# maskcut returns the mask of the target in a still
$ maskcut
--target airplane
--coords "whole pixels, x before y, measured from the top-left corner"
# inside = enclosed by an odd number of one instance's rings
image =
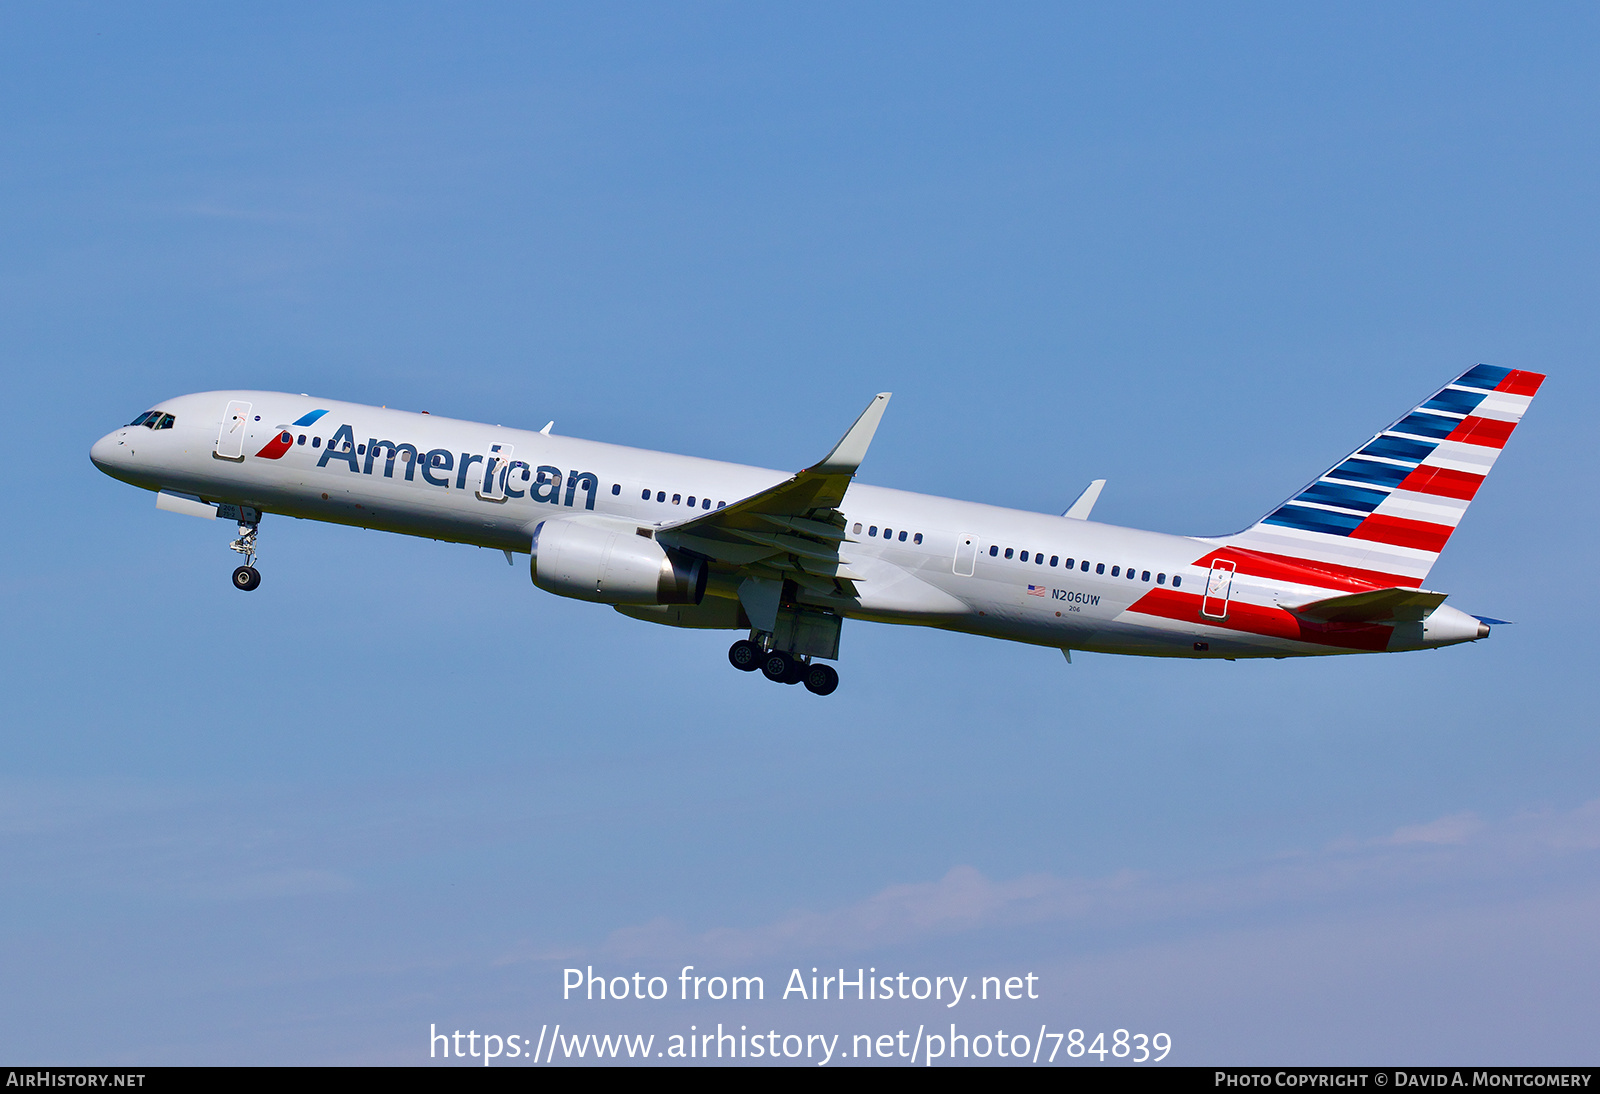
[[[92,445],[91,461],[112,478],[155,492],[157,509],[237,523],[235,588],[256,590],[259,522],[269,513],[427,537],[529,555],[532,584],[554,594],[611,606],[632,618],[676,627],[744,631],[727,654],[734,667],[824,695],[833,693],[844,619],[933,627],[1061,649],[1117,654],[1235,660],[1430,649],[1483,639],[1502,621],[1460,612],[1422,584],[1545,377],[1541,374],[1480,364],[1462,373],[1240,533],[1214,537],[1181,536],[1107,525],[1087,519],[1105,481],[1096,479],[1060,517],[872,486],[854,481],[891,396],[879,393],[824,458],[796,474],[555,435],[552,423],[535,432],[279,392],[221,390],[167,399]]]

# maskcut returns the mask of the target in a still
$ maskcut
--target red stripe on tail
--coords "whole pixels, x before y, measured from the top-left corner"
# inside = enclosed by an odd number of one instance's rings
[[[1517,395],[1531,396],[1535,395],[1546,376],[1542,374],[1518,370],[1513,370],[1494,390]]]
[[[1517,424],[1513,422],[1469,416],[1463,420],[1460,424],[1446,439],[1452,441],[1472,444],[1499,449],[1503,447]]]
[[[1321,588],[1357,591],[1398,587],[1418,587],[1421,579],[1342,565],[1337,563],[1224,546],[1214,550],[1196,560],[1193,565],[1207,570],[1218,558],[1233,562],[1241,574]]]
[[[1441,550],[1454,530],[1452,527],[1390,516],[1375,514],[1369,516],[1350,533],[1350,538],[1373,541],[1437,553]]]
[[[1483,475],[1424,465],[1420,466],[1395,488],[1400,491],[1408,491],[1470,501],[1484,481]]]

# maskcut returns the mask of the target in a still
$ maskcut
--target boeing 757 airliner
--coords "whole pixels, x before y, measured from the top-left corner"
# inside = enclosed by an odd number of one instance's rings
[[[847,618],[945,628],[1072,651],[1225,659],[1417,650],[1482,639],[1498,621],[1462,613],[1420,586],[1545,377],[1536,373],[1479,365],[1457,377],[1244,531],[1221,537],[1184,537],[1106,525],[1087,519],[1104,480],[1096,480],[1061,517],[858,484],[854,479],[891,396],[879,393],[824,459],[795,474],[595,442],[395,410],[275,392],[229,391],[185,395],[162,402],[92,445],[91,459],[105,474],[156,493],[157,508],[238,523],[236,588],[255,590],[258,526],[267,512],[435,538],[531,555],[532,583],[557,595],[606,604],[631,617],[676,627],[747,631],[728,651],[733,666],[825,695],[834,691],[842,622]]]

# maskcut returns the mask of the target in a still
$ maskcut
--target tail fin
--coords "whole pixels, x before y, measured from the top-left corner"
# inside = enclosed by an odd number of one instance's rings
[[[1460,376],[1329,470],[1246,531],[1226,539],[1227,545],[1309,564],[1379,586],[1420,586],[1545,377],[1540,374],[1479,364]]]

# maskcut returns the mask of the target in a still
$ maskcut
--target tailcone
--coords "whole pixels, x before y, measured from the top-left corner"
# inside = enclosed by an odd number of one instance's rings
[[[1475,617],[1447,605],[1440,605],[1423,621],[1396,624],[1388,647],[1389,651],[1435,648],[1475,641],[1488,637],[1490,630],[1487,624]]]

